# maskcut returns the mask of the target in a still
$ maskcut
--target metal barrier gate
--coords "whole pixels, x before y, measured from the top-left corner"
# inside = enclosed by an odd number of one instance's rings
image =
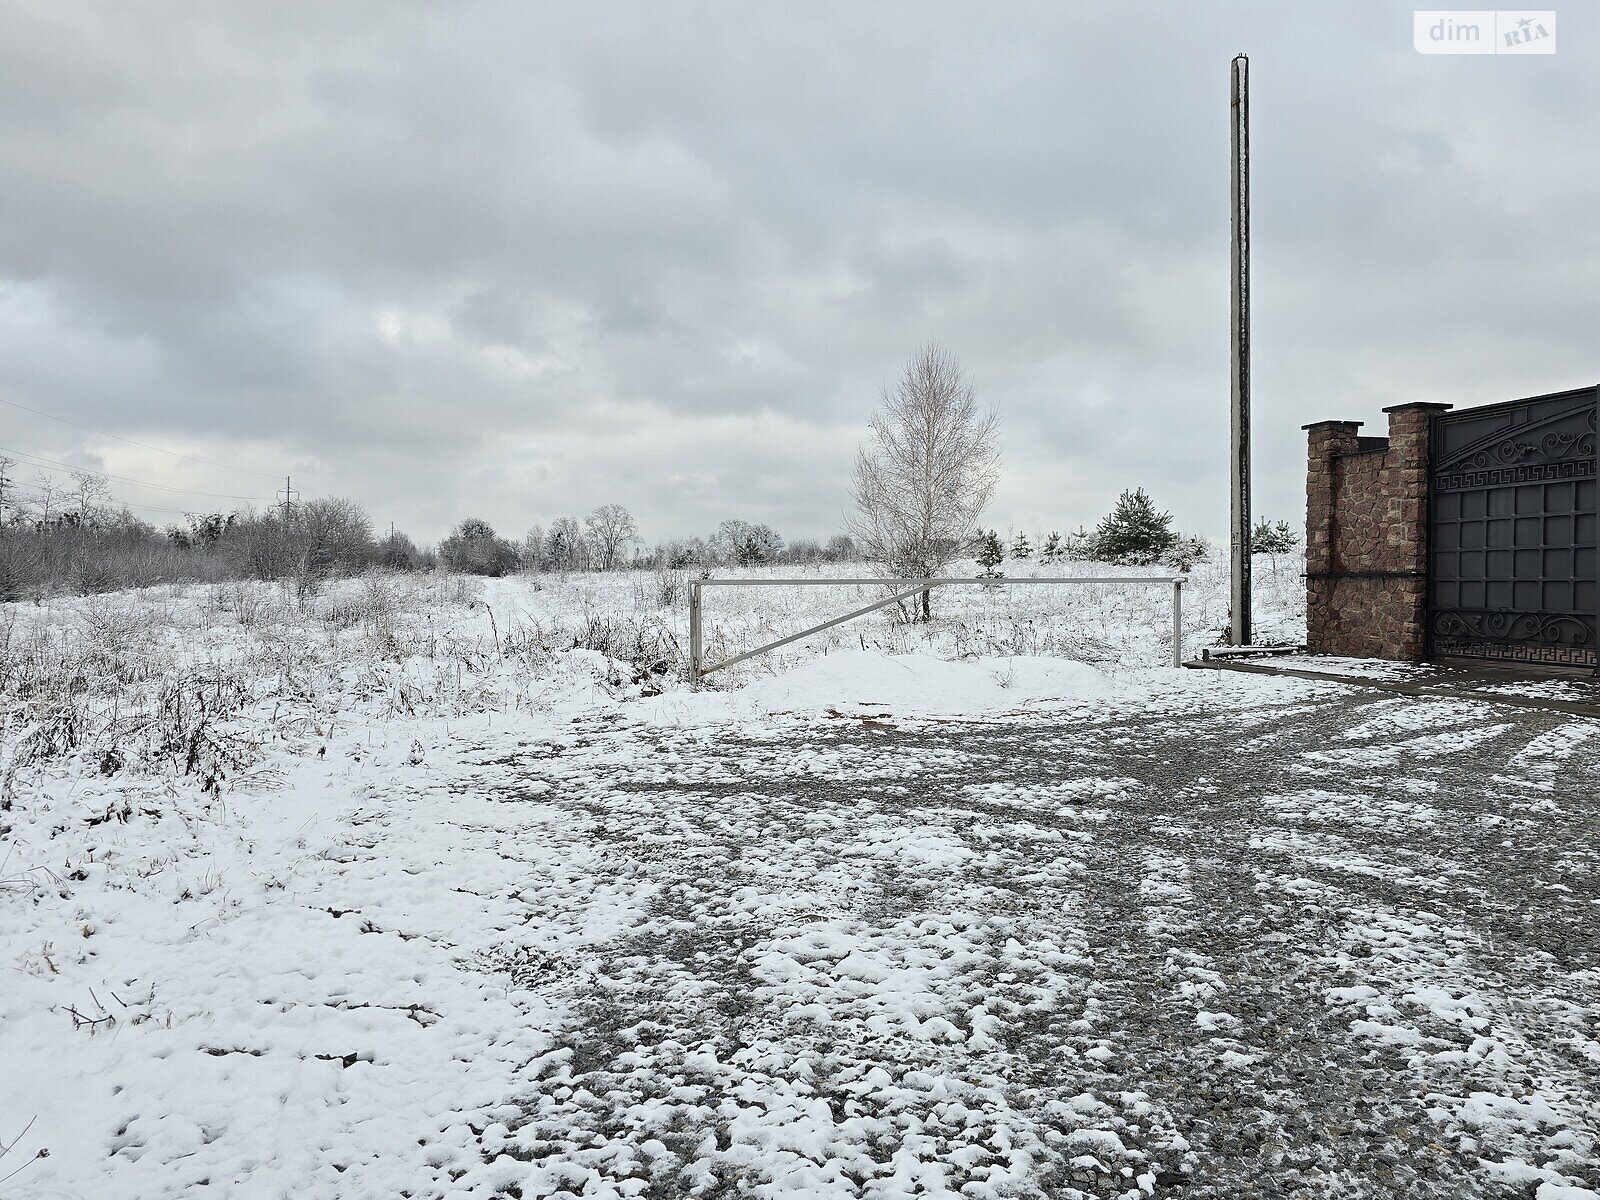
[[[713,671],[723,669],[940,586],[973,585],[988,587],[1023,585],[1103,584],[1166,585],[1172,588],[1172,666],[1182,667],[1182,588],[1185,576],[1134,577],[913,578],[775,579],[698,579],[690,581],[690,678],[695,684]],[[899,589],[892,595],[835,618],[713,664],[704,664],[702,637],[702,614],[703,588],[718,586],[847,586],[851,585],[886,586]]]

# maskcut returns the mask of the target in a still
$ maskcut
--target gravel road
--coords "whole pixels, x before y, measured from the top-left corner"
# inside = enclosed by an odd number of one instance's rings
[[[572,874],[558,886],[535,879],[521,896],[533,931],[580,895],[626,895],[629,915],[563,944],[533,936],[509,943],[487,964],[566,1007],[572,1021],[483,1138],[486,1159],[521,1162],[521,1194],[649,1196],[1493,1196],[1568,1200],[1600,1194],[1600,722],[1476,703],[1391,696],[1343,686],[1229,681],[1152,701],[979,723],[909,723],[855,718],[716,731],[587,726],[562,739],[483,756],[476,784],[561,809],[526,835],[557,843]]]

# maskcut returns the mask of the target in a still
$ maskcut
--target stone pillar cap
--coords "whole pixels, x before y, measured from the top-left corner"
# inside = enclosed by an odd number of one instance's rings
[[[1346,426],[1354,428],[1364,425],[1363,421],[1333,420],[1324,420],[1301,426],[1303,430],[1309,430],[1331,426]]]
[[[1403,404],[1387,407],[1381,410],[1385,413],[1392,413],[1410,410],[1425,410],[1442,411],[1454,408],[1452,403],[1428,402],[1409,402]]]

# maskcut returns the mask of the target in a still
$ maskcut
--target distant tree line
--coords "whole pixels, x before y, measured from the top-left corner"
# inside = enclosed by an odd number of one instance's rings
[[[620,504],[602,504],[582,519],[560,516],[547,529],[535,526],[518,542],[507,540],[482,518],[464,519],[435,549],[419,546],[402,531],[375,536],[370,519],[356,502],[339,498],[314,499],[270,510],[194,514],[160,528],[106,502],[104,482],[87,475],[78,489],[46,488],[41,502],[0,507],[0,600],[29,600],[59,593],[88,594],[157,584],[245,579],[287,581],[303,596],[315,592],[324,580],[379,569],[406,571],[445,570],[489,576],[525,571],[558,573],[629,568],[703,569],[849,561],[857,556],[849,535],[837,534],[825,543],[803,538],[787,542],[768,525],[735,519],[725,520],[711,536],[642,544],[634,517]]]
[[[636,522],[623,506],[612,504],[599,507],[581,522],[570,516],[557,517],[548,527],[530,527],[519,545],[497,554],[495,561],[509,564],[504,569],[556,573],[627,568],[673,570],[749,567],[780,563],[800,564],[851,561],[858,557],[855,544],[848,534],[836,534],[825,542],[804,538],[787,541],[768,525],[737,519],[724,520],[710,536],[660,541],[647,547],[639,536]],[[441,560],[454,570],[473,570],[467,561],[447,554],[448,541],[440,548]],[[451,537],[458,537],[468,523],[462,523]]]
[[[643,543],[633,516],[621,504],[603,504],[581,519],[565,515],[528,530],[519,543],[507,540],[482,518],[461,521],[435,550],[419,546],[400,530],[377,538],[363,508],[347,498],[312,499],[274,510],[195,514],[161,529],[107,503],[103,483],[86,475],[77,488],[51,490],[42,505],[0,510],[0,600],[36,599],[59,592],[91,593],[168,583],[247,579],[288,581],[301,596],[315,592],[323,580],[378,569],[404,571],[443,570],[489,576],[521,572],[561,573],[625,569],[701,570],[876,561],[869,548],[846,532],[826,539],[785,539],[765,523],[726,519],[708,536]],[[968,539],[935,526],[918,534],[916,573],[971,554],[986,575],[998,575],[1001,562],[1080,559],[1187,569],[1208,555],[1206,542],[1173,531],[1171,514],[1159,511],[1142,488],[1126,492],[1094,530],[1052,531],[1035,543],[1019,531],[1006,544],[993,529]],[[1286,522],[1260,522],[1251,543],[1257,552],[1294,550],[1300,538]]]
[[[230,579],[288,580],[303,592],[314,591],[321,581],[378,567],[421,569],[432,566],[435,558],[399,533],[375,540],[368,517],[357,503],[337,497],[300,502],[284,510],[196,514],[160,529],[122,508],[87,506],[46,513],[9,510],[0,524],[0,600],[36,599],[57,592],[91,593],[166,583],[219,581]]]

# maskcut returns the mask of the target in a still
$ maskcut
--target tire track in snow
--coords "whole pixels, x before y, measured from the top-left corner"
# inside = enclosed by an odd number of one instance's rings
[[[761,734],[599,733],[535,793],[566,812],[574,862],[605,863],[605,887],[634,889],[643,906],[638,924],[580,949],[550,977],[523,980],[570,1005],[569,1027],[484,1137],[486,1166],[463,1183],[474,1194],[968,1196],[1513,1196],[1541,1183],[1597,1186],[1584,1108],[1561,1097],[1592,1078],[1600,958],[1581,918],[1595,907],[1593,795],[1562,795],[1552,773],[1589,787],[1594,768],[1555,757],[1565,744],[1542,713],[1489,722],[1469,705],[1416,714],[1401,703],[1319,692],[1272,722],[1213,710],[916,728],[831,723]],[[1390,736],[1418,739],[1425,754],[1390,754]]]

